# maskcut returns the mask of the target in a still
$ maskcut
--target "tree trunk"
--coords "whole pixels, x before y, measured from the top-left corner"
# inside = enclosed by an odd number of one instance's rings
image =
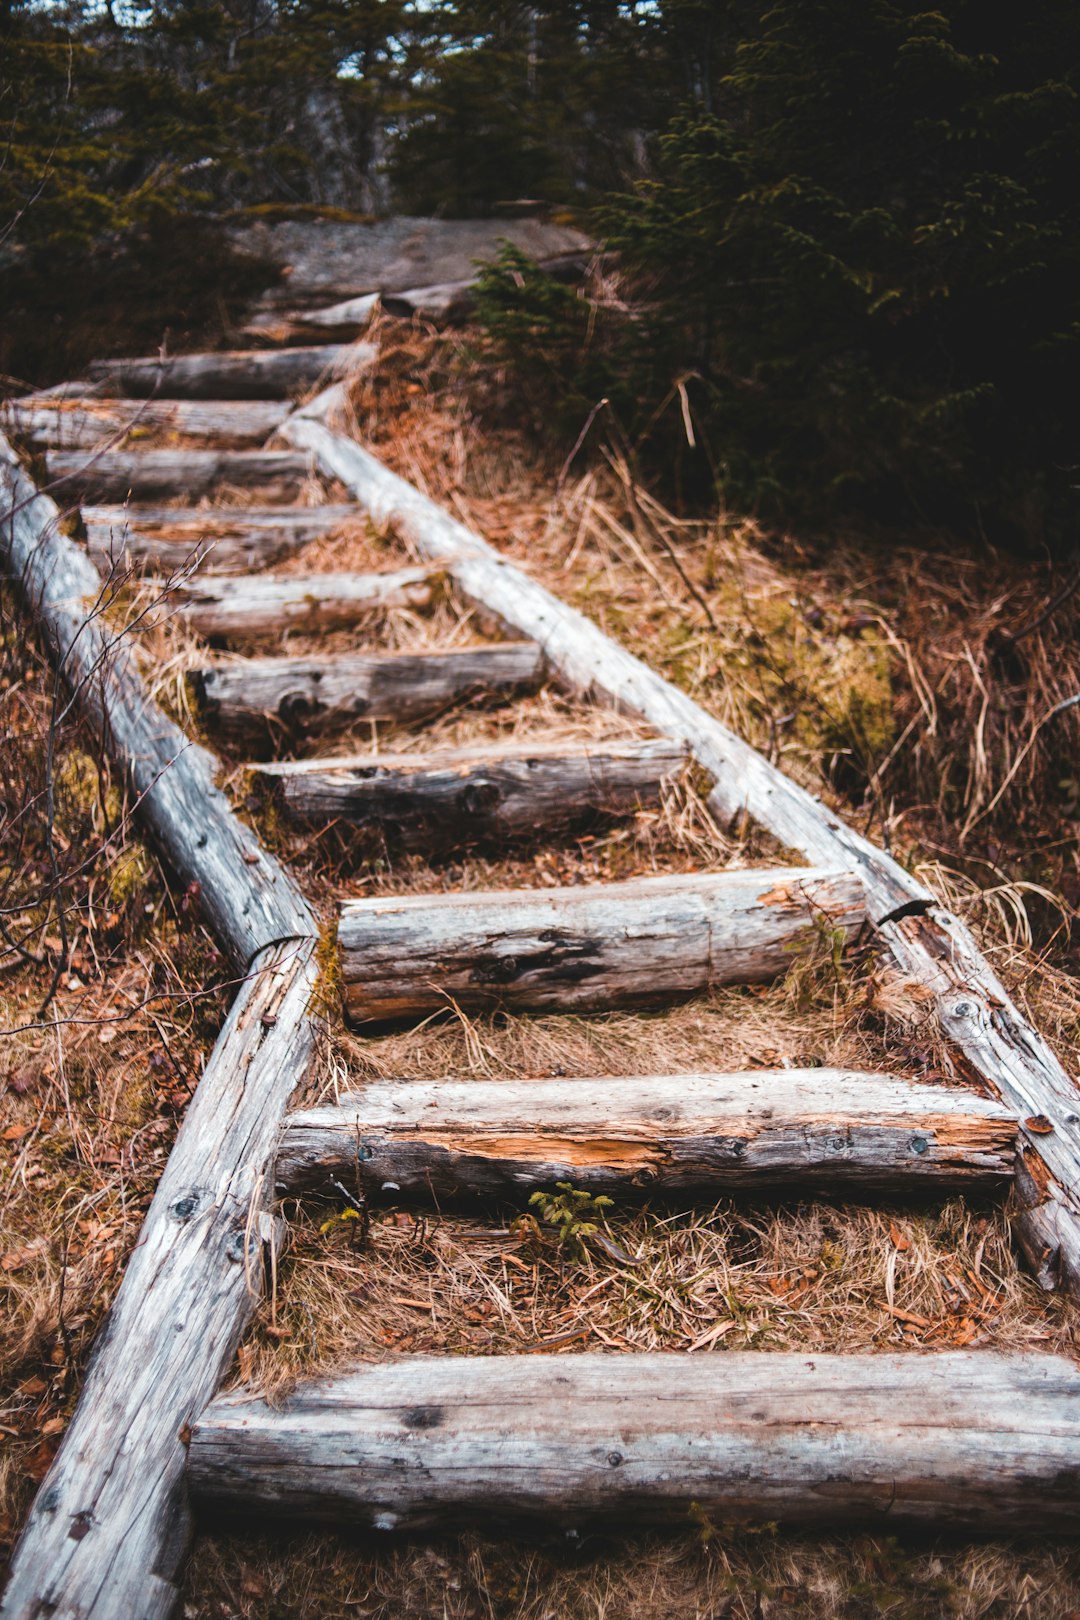
[[[351,1531],[427,1531],[510,1522],[580,1527],[743,1522],[917,1524],[932,1530],[1074,1532],[1080,1469],[1080,1370],[1066,1356],[950,1351],[867,1355],[733,1351],[709,1354],[591,1352],[553,1357],[408,1357],[303,1385],[277,1407],[242,1391],[216,1399],[196,1425],[188,1474],[198,1504],[258,1515],[344,1522]],[[450,1308],[432,1296],[433,1314]]]
[[[291,818],[307,821],[338,820],[354,826],[376,826],[407,849],[430,851],[484,842],[539,837],[604,816],[632,814],[637,807],[658,803],[665,783],[677,779],[686,765],[686,753],[678,744],[655,741],[622,743],[529,743],[408,755],[358,756],[348,761],[311,760],[263,767],[261,772],[275,787],[275,799]]]
[[[1017,1123],[1001,1105],[958,1088],[923,1085],[879,1074],[812,1069],[583,1079],[441,1081],[370,1083],[330,1105],[290,1115],[275,1171],[280,1193],[328,1192],[333,1177],[370,1195],[389,1185],[393,1196],[438,1201],[502,1198],[519,1203],[536,1189],[552,1190],[560,1181],[623,1201],[644,1195],[710,1195],[780,1186],[811,1192],[912,1192],[1001,1182],[1013,1173]]]
[[[644,878],[575,888],[476,892],[348,901],[342,905],[338,933],[347,1010],[355,1021],[415,1018],[454,1005],[468,1012],[496,1008],[573,1011],[665,1005],[722,984],[770,981],[792,965],[794,951],[811,946],[819,934],[851,936],[864,921],[864,896],[856,876],[804,868],[776,868]]]
[[[288,737],[368,719],[402,723],[437,713],[454,705],[486,698],[505,700],[509,695],[536,689],[543,675],[543,657],[533,642],[519,642],[441,652],[329,658],[252,658],[205,668],[192,676],[205,717],[229,736],[249,737],[277,733]]]

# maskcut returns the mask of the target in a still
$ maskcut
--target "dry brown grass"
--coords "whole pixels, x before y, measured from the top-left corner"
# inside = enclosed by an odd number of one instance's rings
[[[243,1344],[234,1375],[281,1395],[296,1377],[353,1359],[432,1351],[571,1354],[583,1348],[879,1348],[978,1345],[1039,1350],[1076,1347],[1077,1311],[1042,1293],[1018,1266],[1001,1206],[859,1207],[816,1200],[700,1209],[616,1208],[609,1222],[615,1248],[574,1257],[508,1231],[514,1211],[377,1210],[363,1246],[328,1207],[289,1208],[292,1242],[277,1289]],[[911,629],[883,607],[874,580],[847,602],[841,580],[802,559],[794,573],[745,524],[680,522],[641,492],[631,498],[617,466],[569,469],[561,483],[512,432],[481,427],[442,342],[385,322],[383,363],[353,393],[358,428],[394,464],[809,785],[865,794],[865,813],[903,837],[924,826],[888,801],[904,777],[880,768],[926,694]],[[458,1620],[771,1617],[1066,1617],[1080,1611],[1080,1567],[1073,1552],[1045,1545],[739,1532],[700,1523],[674,1539],[595,1540],[556,1549],[463,1537],[429,1548],[361,1543],[330,1535],[202,1537],[183,1594],[187,1620],[427,1616]],[[7,1271],[5,1423],[14,1442],[0,1485],[7,1530],[15,1528],[72,1406],[86,1349],[109,1299],[223,1002],[169,1000],[129,1013],[127,1002],[205,984],[218,966],[182,898],[169,896],[155,867],[146,879],[147,932],[120,936],[106,957],[101,907],[84,916],[80,992],[63,990],[54,1011],[127,1015],[109,1042],[94,1022],[19,1036],[8,1076],[14,1170],[5,1187],[17,1262]],[[859,952],[835,972],[826,954],[766,990],[731,990],[650,1016],[447,1019],[371,1039],[337,1033],[309,1090],[312,1098],[366,1077],[605,1075],[818,1063],[949,1075],[948,1062],[910,995]],[[651,871],[706,869],[776,859],[777,851],[745,830],[715,827],[689,781],[658,808],[568,842],[459,856],[434,865],[318,829],[285,828],[266,811],[236,758],[226,762],[234,799],[296,867],[326,917],[339,896],[597,881]],[[1050,903],[1001,874],[989,895],[939,850],[930,877],[984,932],[1004,973],[1075,1071],[1080,1067],[1080,1000],[1074,983],[1037,960],[1027,913]],[[577,739],[641,734],[619,717],[546,693],[494,710],[461,709],[392,736],[393,746],[424,749],[545,734]],[[428,615],[387,613],[321,649],[459,644],[491,631],[449,596]],[[407,547],[359,522],[278,565],[286,572],[391,566],[410,559]],[[163,615],[139,637],[157,691],[178,714],[187,704],[186,675],[207,653],[174,617]],[[392,737],[370,726],[312,743],[320,755],[376,751]],[[26,963],[5,977],[15,1016],[40,993],[40,968]],[[314,481],[301,498],[313,504],[342,493]],[[309,650],[293,636],[259,650]],[[256,497],[236,490],[225,496],[240,511]]]
[[[45,744],[53,705],[54,675],[30,628],[5,595],[0,601],[0,900],[7,939],[0,941],[0,1460],[0,1550],[5,1554],[71,1413],[91,1343],[112,1298],[228,996],[215,987],[224,976],[224,962],[199,921],[196,897],[170,893],[154,855],[140,842],[121,783],[100,755],[99,739],[70,715],[57,728],[54,834],[57,873],[48,854]],[[44,1006],[55,973],[59,974],[55,996]]]
[[[208,1538],[200,1545],[184,1611],[193,1620],[346,1620],[617,1620],[878,1620],[1071,1620],[1080,1602],[1080,1567],[1072,1551],[1026,1542],[1003,1547],[934,1541],[897,1542],[887,1536],[709,1532],[707,1527],[681,1538],[628,1537],[617,1542],[595,1539],[564,1549],[493,1542],[479,1534],[419,1551],[327,1540],[316,1533],[281,1536],[253,1531],[243,1540]]]

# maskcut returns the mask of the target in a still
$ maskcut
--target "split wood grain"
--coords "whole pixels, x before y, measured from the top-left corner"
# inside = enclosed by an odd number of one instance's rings
[[[201,559],[200,571],[224,574],[248,573],[282,560],[311,541],[333,535],[365,521],[356,507],[338,505],[231,508],[221,507],[194,512],[180,508],[90,505],[81,508],[88,550],[99,571],[112,574],[130,568],[177,569]]]
[[[682,746],[661,739],[641,742],[575,744],[531,742],[407,755],[359,756],[347,761],[304,761],[261,767],[261,773],[273,784],[275,801],[290,818],[311,822],[339,821],[353,826],[376,827],[408,849],[431,851],[496,840],[529,838],[576,826],[596,817],[632,814],[637,808],[659,803],[665,785],[679,778],[688,758]]]
[[[102,1332],[74,1417],[35,1501],[18,1549],[0,1613],[8,1620],[127,1620],[166,1620],[177,1600],[176,1578],[192,1532],[185,1478],[189,1431],[222,1381],[261,1292],[268,1247],[276,1240],[267,1207],[273,1174],[267,1174],[282,1114],[309,1067],[314,1045],[315,940],[306,939],[269,947],[256,957],[201,1077]]]
[[[238,579],[192,578],[168,590],[165,599],[170,609],[179,611],[191,626],[206,639],[235,640],[280,633],[288,630],[325,631],[351,626],[376,612],[398,607],[422,609],[430,606],[442,574],[429,566],[368,574],[338,573],[304,575],[254,575]]]
[[[130,776],[141,813],[183,885],[198,883],[201,911],[237,967],[244,971],[257,953],[278,940],[317,933],[312,914],[289,874],[264,849],[235,813],[216,783],[217,759],[189,739],[152,700],[136,668],[129,637],[101,617],[108,598],[87,555],[60,530],[60,513],[53,501],[37,492],[7,442],[0,436],[0,554],[46,634],[60,671],[114,756]]]
[[[564,603],[359,445],[325,425],[339,398],[332,389],[290,418],[282,430],[288,441],[317,453],[324,473],[341,479],[378,524],[392,524],[426,558],[443,561],[458,587],[513,632],[526,626],[541,644],[552,669],[570,689],[637,715],[663,735],[684,741],[714,782],[709,805],[725,824],[747,813],[784,845],[815,865],[851,869],[862,877],[871,922],[902,976],[927,993],[926,1008],[950,1043],[958,1072],[989,1086],[1019,1117],[1024,1146],[1015,1229],[1044,1287],[1063,1286],[1080,1299],[1080,1088],[1006,991],[963,922],[944,908],[923,884],[686,695],[616,643],[577,610]]]
[[[554,1526],[687,1524],[703,1516],[714,1522],[861,1523],[991,1531],[1073,1532],[1080,1471],[1080,1370],[1068,1356],[953,1351],[864,1355],[777,1352],[610,1354],[590,1352],[554,1357],[402,1357],[299,1387],[277,1408],[243,1390],[215,1401],[194,1428],[188,1477],[201,1506],[343,1523],[352,1530],[425,1531],[508,1522]]]
[[[88,368],[88,376],[98,385],[102,394],[115,396],[205,399],[289,399],[316,385],[322,378],[363,369],[373,363],[377,352],[371,344],[329,344],[273,350],[240,350],[170,356],[97,361]]]
[[[341,907],[338,936],[347,1011],[354,1021],[384,1021],[424,1015],[454,1005],[466,1011],[494,1009],[578,1011],[666,1005],[723,984],[770,981],[791,966],[796,951],[811,946],[821,929],[850,937],[864,921],[864,896],[856,876],[799,867],[655,877],[569,888],[474,892],[346,901]]]
[[[290,407],[285,403],[269,401],[211,401],[69,398],[49,399],[35,394],[0,404],[0,428],[26,441],[32,448],[92,449],[114,439],[135,441],[150,434],[213,440],[220,448],[242,448],[260,445],[282,425]]]
[[[276,489],[284,499],[293,495],[311,473],[310,457],[295,452],[277,451],[134,449],[90,453],[79,450],[49,450],[45,459],[47,477],[65,503],[75,498],[96,501],[153,500],[179,495],[194,501],[224,484],[240,488]]]
[[[204,716],[227,736],[248,737],[269,731],[295,736],[364,719],[403,722],[429,716],[466,701],[498,700],[537,688],[543,678],[543,657],[533,642],[510,642],[450,651],[325,658],[250,658],[203,668],[191,677]]]
[[[903,1193],[999,1183],[1013,1173],[1017,1122],[1001,1104],[959,1088],[927,1085],[881,1074],[828,1069],[572,1079],[372,1082],[340,1098],[339,1104],[294,1112],[288,1118],[275,1172],[280,1193],[328,1192],[334,1178],[374,1196],[388,1184],[394,1196],[438,1201],[504,1198],[517,1202],[536,1189],[553,1190],[558,1181],[625,1200],[639,1195],[721,1194],[783,1185],[808,1190]]]

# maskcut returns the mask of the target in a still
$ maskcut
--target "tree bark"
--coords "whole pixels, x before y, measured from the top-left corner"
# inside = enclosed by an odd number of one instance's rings
[[[644,878],[575,888],[476,892],[346,901],[341,908],[338,933],[347,1012],[357,1022],[418,1017],[454,1005],[466,1011],[499,1008],[572,1011],[665,1005],[723,984],[769,981],[792,965],[795,950],[810,946],[819,934],[851,936],[864,921],[864,897],[856,876],[804,868],[776,868]]]
[[[602,816],[631,815],[637,807],[658,803],[665,783],[677,779],[686,765],[686,752],[676,743],[653,741],[622,743],[530,743],[409,755],[358,756],[349,761],[304,761],[261,767],[261,774],[272,784],[276,801],[291,818],[307,821],[337,820],[351,825],[376,827],[408,849],[428,850],[547,835]]]
[[[555,1357],[409,1357],[302,1385],[278,1408],[243,1390],[215,1401],[194,1428],[189,1473],[196,1501],[204,1507],[345,1523],[351,1530],[420,1531],[508,1522],[570,1527],[743,1522],[915,1524],[936,1530],[1074,1532],[1080,1468],[1080,1372],[1068,1356],[952,1351],[858,1355],[733,1351],[710,1354],[589,1352]]]
[[[279,1193],[328,1192],[334,1178],[373,1196],[388,1184],[394,1196],[447,1202],[497,1198],[519,1202],[536,1189],[552,1190],[560,1181],[623,1201],[646,1195],[708,1195],[781,1186],[807,1191],[904,1193],[1000,1183],[1013,1174],[1017,1121],[999,1104],[961,1089],[919,1084],[880,1074],[823,1069],[579,1079],[372,1082],[331,1105],[290,1114],[275,1170]]]
[[[228,736],[247,737],[274,734],[296,736],[365,719],[403,722],[429,716],[457,704],[484,699],[505,700],[509,695],[536,689],[543,675],[543,658],[533,642],[513,642],[451,651],[316,659],[284,657],[240,660],[198,670],[193,677],[197,697],[208,720]]]
[[[46,472],[49,483],[58,485],[61,500],[122,501],[128,499],[158,499],[181,495],[193,501],[224,484],[277,491],[283,499],[293,496],[311,473],[310,457],[287,451],[216,451],[151,449],[98,452],[52,450],[46,454]]]
[[[87,369],[91,380],[99,384],[102,397],[113,396],[207,399],[289,399],[313,387],[326,376],[359,370],[372,365],[377,351],[369,344],[325,345],[277,350],[245,350],[171,356],[97,361]]]

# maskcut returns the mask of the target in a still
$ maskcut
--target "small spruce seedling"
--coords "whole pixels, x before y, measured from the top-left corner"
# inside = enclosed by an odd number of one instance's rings
[[[596,1233],[605,1220],[605,1210],[613,1206],[613,1199],[604,1195],[594,1196],[582,1189],[575,1189],[570,1182],[558,1182],[556,1193],[534,1192],[529,1201],[531,1206],[539,1207],[543,1221],[557,1228],[557,1242],[560,1250],[575,1259],[584,1258],[584,1239]]]

